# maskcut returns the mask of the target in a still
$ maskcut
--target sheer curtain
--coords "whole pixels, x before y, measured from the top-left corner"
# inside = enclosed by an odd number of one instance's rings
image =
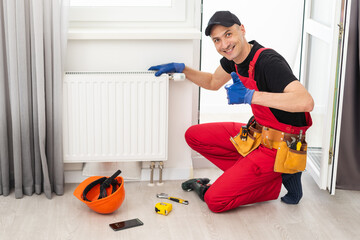
[[[7,196],[14,190],[16,198],[21,198],[25,195],[39,194],[44,192],[47,198],[51,198],[53,192],[59,195],[63,194],[64,181],[62,151],[62,89],[63,63],[66,46],[67,18],[68,1],[56,0],[0,0],[0,194]]]

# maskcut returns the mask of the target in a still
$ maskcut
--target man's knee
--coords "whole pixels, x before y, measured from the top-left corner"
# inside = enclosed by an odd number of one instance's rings
[[[228,210],[227,208],[227,204],[225,200],[226,199],[220,199],[218,195],[212,191],[210,191],[211,188],[205,193],[204,200],[208,206],[208,207],[212,212],[217,213],[223,212]]]
[[[185,139],[187,143],[190,147],[197,145],[196,142],[197,142],[196,139],[196,134],[197,136],[196,131],[197,133],[196,126],[198,125],[195,125],[190,127],[186,130],[185,135]]]

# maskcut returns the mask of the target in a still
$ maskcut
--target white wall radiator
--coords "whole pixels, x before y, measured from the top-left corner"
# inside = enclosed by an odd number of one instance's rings
[[[95,162],[160,161],[167,160],[168,150],[168,100],[169,76],[164,74],[160,77],[155,77],[153,72],[66,72],[63,85],[63,124],[64,162]]]

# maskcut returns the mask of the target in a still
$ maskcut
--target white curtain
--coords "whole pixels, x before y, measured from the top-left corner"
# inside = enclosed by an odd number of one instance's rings
[[[51,198],[53,192],[59,195],[63,194],[64,179],[62,151],[62,84],[63,70],[67,37],[67,17],[68,1],[56,0],[0,0],[0,150],[0,195],[8,196],[14,190],[16,199],[25,195],[39,194],[44,192],[47,198]]]

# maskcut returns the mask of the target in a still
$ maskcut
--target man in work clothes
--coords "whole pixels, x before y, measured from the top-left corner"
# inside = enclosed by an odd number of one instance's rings
[[[228,122],[224,122],[200,124],[192,126],[186,131],[185,138],[190,147],[202,155],[225,172],[210,186],[208,178],[190,179],[182,184],[183,190],[195,190],[207,204],[210,210],[214,212],[223,212],[247,204],[277,199],[283,182],[288,192],[281,200],[288,204],[297,204],[302,197],[301,172],[297,168],[274,170],[275,159],[283,162],[288,160],[289,152],[295,152],[295,157],[289,157],[297,162],[298,157],[306,156],[305,132],[312,124],[310,113],[314,106],[313,98],[293,74],[286,60],[274,50],[265,48],[255,41],[246,42],[245,33],[245,28],[234,14],[228,11],[219,11],[212,16],[205,31],[205,36],[210,36],[219,54],[224,57],[220,60],[220,65],[213,74],[192,69],[182,63],[171,63],[151,67],[149,70],[156,70],[156,76],[166,73],[183,72],[189,80],[203,88],[211,90],[218,90],[232,78],[234,83],[225,87],[227,92],[229,104],[250,104],[255,119],[247,124]],[[254,143],[250,150],[242,151],[249,142]],[[234,141],[234,137],[240,133],[241,141]]]

